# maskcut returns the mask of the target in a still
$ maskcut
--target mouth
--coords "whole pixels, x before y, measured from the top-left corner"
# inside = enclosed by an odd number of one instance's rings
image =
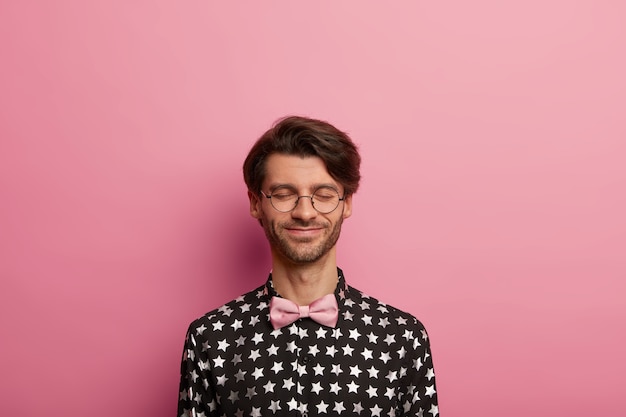
[[[285,226],[284,229],[288,234],[294,237],[305,238],[309,238],[314,237],[322,233],[325,227],[319,226],[309,226],[305,227],[299,226]]]
[[[320,227],[312,228],[294,228],[286,227],[285,230],[287,230],[289,233],[301,235],[308,235],[318,233],[324,229]]]

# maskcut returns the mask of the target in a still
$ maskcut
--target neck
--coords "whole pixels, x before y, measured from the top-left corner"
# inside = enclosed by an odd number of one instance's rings
[[[285,262],[281,259],[273,255],[272,281],[275,289],[281,296],[294,302],[300,305],[306,305],[323,296],[334,292],[336,288],[338,280],[337,266],[333,250],[321,260],[308,264],[296,264]]]

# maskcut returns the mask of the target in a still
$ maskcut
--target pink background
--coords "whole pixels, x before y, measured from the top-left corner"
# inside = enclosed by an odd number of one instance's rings
[[[420,317],[431,333],[442,416],[622,416],[626,413],[624,344],[626,325],[626,6],[620,1],[534,1],[290,2],[135,1],[93,2],[77,1],[3,1],[0,5],[0,395],[1,416],[175,416],[182,341],[189,321],[265,281],[269,259],[262,231],[249,215],[240,166],[252,142],[281,115],[302,114],[329,120],[351,134],[363,152],[363,182],[339,247],[339,261],[352,285]]]

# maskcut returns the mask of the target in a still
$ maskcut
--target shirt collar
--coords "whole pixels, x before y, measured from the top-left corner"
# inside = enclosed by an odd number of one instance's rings
[[[338,278],[337,285],[334,292],[340,310],[348,296],[349,288],[345,280],[343,272],[340,268],[337,268]],[[274,296],[281,297],[276,291],[273,286],[272,277],[271,271],[267,280],[262,293],[270,299]]]

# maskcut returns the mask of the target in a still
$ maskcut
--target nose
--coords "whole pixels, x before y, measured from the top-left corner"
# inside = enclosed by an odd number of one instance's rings
[[[312,219],[316,217],[318,213],[313,206],[313,201],[311,196],[299,196],[294,209],[291,213],[292,217],[297,218],[304,220],[308,220]]]

